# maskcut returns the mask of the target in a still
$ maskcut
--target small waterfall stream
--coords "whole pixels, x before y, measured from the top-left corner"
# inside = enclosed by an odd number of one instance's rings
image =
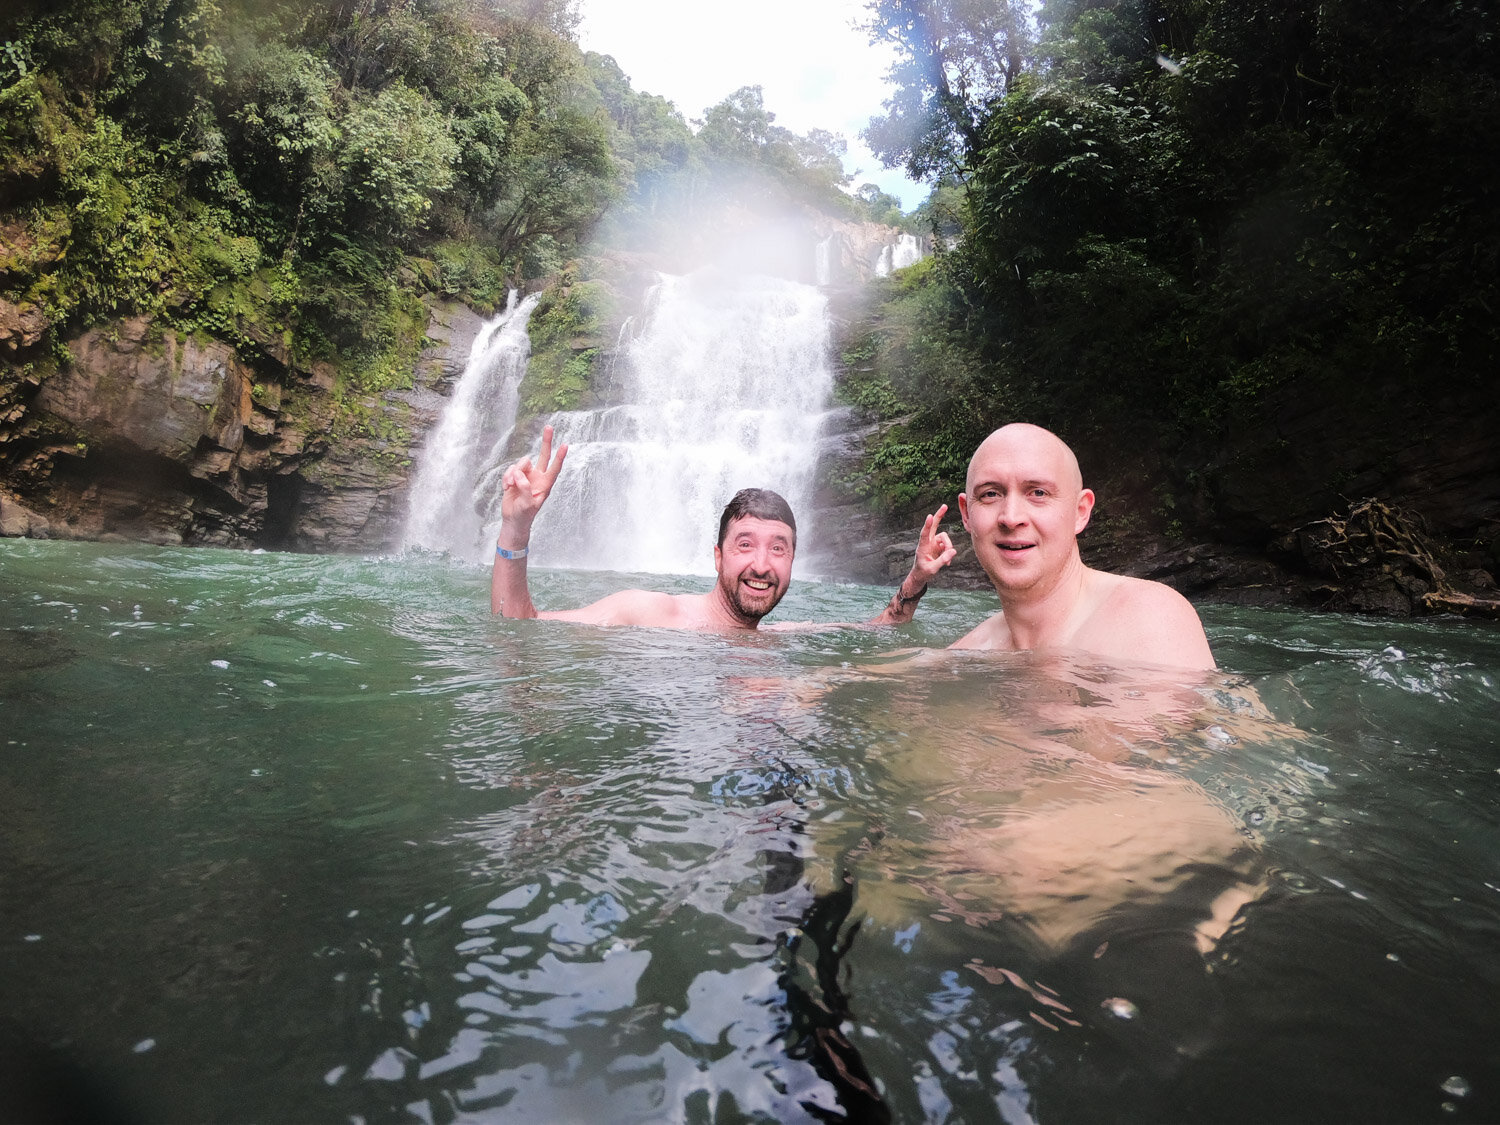
[[[876,264],[875,270],[877,277],[887,277],[894,271],[916,264],[923,258],[921,243],[913,234],[903,232],[898,237],[897,241],[884,247]]]
[[[540,294],[530,295],[518,302],[513,291],[505,311],[486,324],[476,336],[464,371],[440,419],[428,437],[411,489],[403,547],[445,552],[460,558],[488,561],[490,530],[487,526],[487,496],[498,491],[505,450],[515,422],[519,387],[530,351],[527,322]]]
[[[664,276],[650,296],[644,324],[619,357],[608,406],[597,410],[562,413],[551,418],[559,439],[571,445],[566,467],[532,534],[537,565],[664,573],[711,573],[719,512],[738,488],[769,487],[784,495],[800,518],[807,518],[817,454],[816,440],[833,381],[826,297],[813,286],[766,276],[740,276],[704,269],[686,276]]]

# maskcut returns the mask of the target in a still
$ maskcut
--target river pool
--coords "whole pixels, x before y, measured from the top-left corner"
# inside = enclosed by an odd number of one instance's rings
[[[1223,673],[1194,684],[1073,659],[935,652],[995,608],[989,595],[933,589],[909,627],[730,637],[490,619],[486,571],[434,557],[357,558],[5,540],[0,546],[0,1092],[7,1121],[80,1105],[100,1120],[182,1122],[1089,1121],[1500,1121],[1500,631],[1442,619],[1417,623],[1211,606],[1202,611]],[[859,620],[878,612],[889,590],[798,580],[774,620]],[[543,608],[571,606],[629,584],[701,591],[708,580],[535,570],[532,589]]]

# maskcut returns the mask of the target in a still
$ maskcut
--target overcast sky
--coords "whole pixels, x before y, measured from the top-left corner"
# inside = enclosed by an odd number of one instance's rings
[[[753,5],[720,3],[715,0],[582,0],[579,35],[583,48],[613,56],[636,90],[667,97],[687,119],[701,118],[705,110],[743,86],[760,85],[776,123],[802,135],[816,127],[842,134],[850,145],[845,168],[854,175],[854,186],[870,181],[900,198],[908,211],[926,197],[927,189],[882,166],[858,138],[870,115],[880,113],[889,90],[883,78],[892,61],[888,48],[871,46],[866,35],[852,27],[863,14],[864,0],[758,0]]]

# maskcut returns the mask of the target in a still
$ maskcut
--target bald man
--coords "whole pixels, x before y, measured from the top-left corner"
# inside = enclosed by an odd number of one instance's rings
[[[1127,663],[1147,663],[1200,671],[1216,667],[1200,619],[1185,597],[1161,583],[1101,572],[1083,565],[1076,538],[1089,522],[1095,497],[1083,484],[1077,459],[1070,448],[1050,430],[1017,422],[994,431],[976,449],[968,469],[965,492],[958,495],[959,512],[978,559],[1000,597],[1001,610],[954,644],[953,648],[1004,650],[1053,649],[1080,651]]]

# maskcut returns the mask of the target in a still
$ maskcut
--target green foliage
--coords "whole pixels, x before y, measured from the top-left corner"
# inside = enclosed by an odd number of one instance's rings
[[[1500,74],[1494,66],[1495,12],[1460,0],[1412,6],[1394,0],[1268,3],[1048,0],[1039,11],[1040,40],[998,82],[993,47],[948,36],[952,6],[881,0],[872,6],[872,32],[896,41],[908,63],[887,118],[871,121],[883,156],[930,175],[949,169],[917,219],[958,242],[933,265],[938,301],[920,315],[967,345],[947,372],[923,357],[924,333],[904,334],[894,313],[886,337],[938,381],[915,392],[892,371],[890,386],[919,411],[886,458],[916,472],[931,453],[925,443],[1024,417],[1123,448],[1149,444],[1199,460],[1261,417],[1272,399],[1310,387],[1357,403],[1369,385],[1405,387],[1418,399],[1439,382],[1479,385],[1500,359],[1494,309],[1500,299],[1500,225],[1481,153],[1500,146]]]
[[[939,503],[949,502],[958,491],[962,491],[964,476],[974,446],[950,431],[940,431],[929,437],[919,437],[907,427],[895,427],[882,438],[871,459],[870,474],[864,490],[882,508],[908,518]]]
[[[303,5],[237,0],[67,0],[24,10],[0,50],[0,295],[52,326],[44,346],[57,350],[64,335],[117,315],[144,311],[180,331],[228,339],[248,356],[336,367],[346,410],[365,393],[405,385],[426,331],[428,297],[459,297],[481,308],[497,308],[516,279],[550,273],[571,256],[626,179],[576,46],[568,40],[578,16],[572,0],[369,0]],[[679,115],[659,132],[690,136]],[[587,375],[573,357],[569,378]]]
[[[941,259],[929,258],[870,286],[871,308],[858,320],[841,353],[840,397],[879,421],[894,423],[879,429],[866,475],[846,484],[878,508],[905,517],[950,498],[961,489],[969,457],[991,410],[1009,409],[1015,397],[991,381],[992,370],[983,363],[965,329],[963,299]]]
[[[504,306],[508,288],[504,274],[504,261],[494,247],[470,240],[450,239],[436,244],[431,251],[437,270],[435,289],[445,297],[461,299],[481,310],[493,312]]]
[[[354,225],[397,240],[419,228],[432,208],[434,198],[454,183],[453,165],[459,152],[441,108],[398,80],[369,99],[361,99],[344,118],[338,162],[344,189],[341,209],[345,229]]]
[[[705,149],[706,159],[721,180],[744,183],[762,179],[797,197],[850,211],[850,199],[839,190],[849,181],[841,163],[848,146],[842,137],[824,130],[812,130],[804,137],[775,124],[775,115],[765,107],[761,86],[744,86],[705,111],[697,137]]]
[[[893,226],[901,226],[905,222],[901,202],[899,198],[883,191],[875,183],[864,183],[856,190],[855,197],[864,207],[867,221]]]
[[[1028,5],[1010,0],[870,0],[865,28],[872,42],[890,44],[897,58],[887,77],[895,92],[885,104],[886,114],[872,118],[863,135],[870,148],[888,167],[903,166],[917,180],[964,172],[977,145],[976,129],[986,103],[1004,94],[1023,67],[1030,41]]]
[[[614,294],[603,282],[594,281],[563,285],[548,290],[533,312],[527,327],[532,349],[526,375],[520,388],[520,412],[533,416],[583,407],[594,386],[596,362],[602,353],[603,333],[614,317]]]

